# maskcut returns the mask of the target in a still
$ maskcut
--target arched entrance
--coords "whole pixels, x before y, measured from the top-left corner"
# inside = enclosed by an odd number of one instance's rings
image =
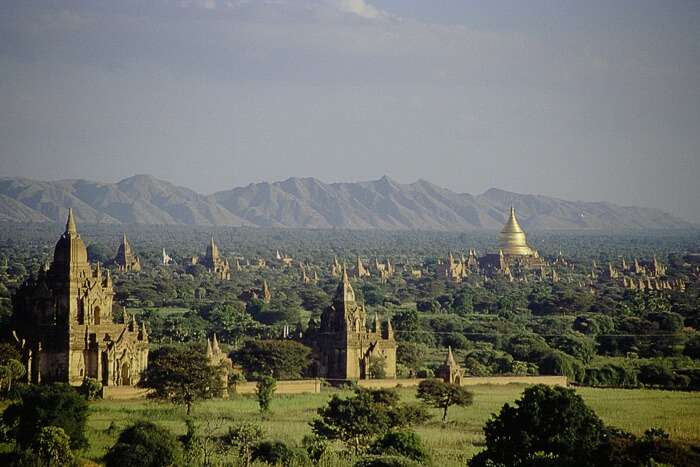
[[[122,365],[121,370],[121,384],[124,385],[131,385],[130,378],[130,366],[128,362],[124,362]]]

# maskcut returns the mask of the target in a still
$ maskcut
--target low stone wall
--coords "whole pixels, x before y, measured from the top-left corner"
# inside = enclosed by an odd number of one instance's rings
[[[464,377],[461,386],[521,384],[543,384],[551,386],[569,386],[566,376],[494,376],[490,377]],[[288,394],[321,393],[321,379],[312,380],[297,380],[277,381],[277,387],[275,394]],[[410,387],[416,387],[425,379],[417,378],[410,379],[375,379],[354,381],[359,387],[376,389],[383,388]],[[149,390],[130,386],[105,386],[103,390],[103,398],[114,400],[138,399],[145,398]],[[241,395],[254,394],[256,390],[256,382],[245,382],[232,387],[229,392]],[[349,380],[328,380],[331,385],[338,386],[354,382]]]
[[[371,389],[380,389],[402,387],[417,387],[425,379],[419,378],[413,378],[411,379],[380,379],[358,380],[356,382],[359,387]]]
[[[314,393],[321,393],[321,382],[318,378],[313,380],[295,380],[277,381],[276,386],[275,394],[291,394]],[[230,392],[241,395],[250,394],[255,394],[257,382],[245,382],[247,383],[236,384],[235,389],[231,387]]]
[[[568,387],[568,381],[566,376],[494,376],[492,377],[464,377],[461,383],[462,386],[487,385],[527,384],[531,385],[538,384],[542,384],[550,386],[557,386]]]
[[[568,381],[566,376],[492,376],[490,377],[464,377],[461,382],[461,386],[492,385],[523,384],[527,384],[531,385],[538,384],[542,384],[552,386],[559,386],[568,387]],[[358,380],[357,383],[359,387],[376,389],[381,388],[410,387],[416,387],[425,379],[415,378],[410,379],[388,379]]]

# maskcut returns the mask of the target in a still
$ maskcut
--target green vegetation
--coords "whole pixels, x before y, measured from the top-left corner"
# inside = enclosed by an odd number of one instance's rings
[[[332,396],[343,398],[354,395],[349,391],[325,391],[320,394],[312,394],[288,396],[280,395],[275,398],[275,410],[271,416],[261,420],[256,399],[252,397],[242,397],[226,401],[218,400],[206,400],[199,403],[191,418],[202,428],[202,433],[225,435],[231,429],[238,434],[234,438],[247,440],[242,443],[250,453],[256,444],[265,439],[283,441],[289,448],[302,447],[302,439],[313,432],[310,424],[317,416],[317,410],[326,405]],[[700,394],[695,393],[636,389],[631,390],[579,388],[577,392],[606,425],[612,425],[640,436],[650,427],[659,427],[669,434],[672,440],[687,444],[700,444],[700,429],[697,424],[700,414]],[[433,409],[434,420],[416,424],[413,429],[421,438],[435,465],[449,466],[462,464],[484,448],[484,435],[482,429],[486,421],[507,402],[512,403],[521,396],[524,386],[520,385],[478,386],[469,388],[474,394],[474,405],[467,407],[452,407],[447,424],[439,423],[440,409]],[[89,442],[87,450],[78,452],[78,456],[98,461],[115,443],[121,431],[140,420],[147,419],[178,436],[184,435],[188,432],[184,407],[149,401],[104,401],[91,402],[86,432]],[[338,443],[330,443],[330,452],[321,456],[334,461],[330,465],[350,466],[354,460],[347,458],[334,458],[332,452],[342,448]],[[415,389],[406,388],[399,391],[402,403],[416,404]],[[242,435],[253,430],[254,436]],[[232,446],[229,456],[237,449]],[[245,430],[238,429],[242,425],[247,426]]]
[[[149,393],[149,397],[165,400],[169,400],[173,403],[185,405],[188,416],[193,405],[197,401],[213,397],[217,392],[220,385],[219,368],[209,366],[206,355],[202,349],[195,345],[188,346],[168,346],[162,347],[152,352],[149,357],[149,364],[140,385],[153,391]]]
[[[442,422],[446,420],[449,407],[454,406],[466,407],[473,404],[473,394],[464,387],[457,384],[450,383],[437,379],[423,380],[419,385],[417,393],[418,398],[428,405],[442,410]]]
[[[273,396],[276,389],[276,380],[269,376],[265,376],[256,384],[256,396],[261,414],[267,414],[270,412],[270,408]]]
[[[178,441],[169,431],[150,422],[139,421],[121,432],[116,443],[112,446],[104,457],[104,461],[107,467],[117,467],[131,465],[137,465],[147,467],[171,466],[175,467],[183,465],[183,454],[181,445]]]

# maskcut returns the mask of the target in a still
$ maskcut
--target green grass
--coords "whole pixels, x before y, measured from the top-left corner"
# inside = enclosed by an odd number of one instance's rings
[[[700,393],[636,389],[630,390],[581,388],[576,390],[606,423],[639,434],[651,427],[663,428],[676,440],[700,445]],[[438,411],[434,410],[434,420],[415,428],[431,450],[435,464],[441,466],[464,465],[466,460],[483,448],[482,428],[485,421],[505,403],[515,401],[525,386],[512,384],[505,386],[477,386],[469,389],[475,393],[474,405],[466,408],[450,408],[447,424],[440,423]],[[322,394],[278,396],[273,400],[272,413],[268,420],[261,420],[254,398],[244,397],[229,400],[205,401],[194,406],[193,417],[202,424],[210,424],[217,432],[224,432],[231,423],[243,421],[256,422],[264,426],[270,437],[298,446],[303,436],[311,431],[308,423],[316,416],[316,409],[324,405],[331,395],[344,392],[324,389]],[[137,419],[146,419],[162,425],[178,435],[185,433],[184,408],[151,401],[100,401],[92,404],[88,430],[90,447],[83,456],[97,462],[114,442],[120,430]],[[415,401],[414,389],[401,389],[400,393],[405,401]],[[107,430],[113,422],[117,429]]]

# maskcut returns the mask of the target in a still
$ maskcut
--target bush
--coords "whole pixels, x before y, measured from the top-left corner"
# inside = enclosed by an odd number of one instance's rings
[[[73,461],[73,454],[70,448],[70,439],[62,428],[53,426],[47,426],[41,428],[39,432],[33,441],[31,447],[34,454],[41,461],[43,465],[49,466],[54,465],[61,466],[70,465]]]
[[[62,383],[56,383],[49,385],[28,386],[21,392],[21,400],[9,406],[3,414],[3,422],[8,426],[17,443],[20,448],[26,448],[32,443],[39,427],[53,426],[61,428],[69,438],[72,450],[83,448],[88,445],[85,435],[85,428],[88,412],[88,406],[86,400],[70,385]]]
[[[528,465],[545,465],[574,467],[597,466],[591,456],[599,447],[605,434],[603,423],[574,391],[566,388],[537,385],[524,390],[522,398],[515,402],[515,407],[505,403],[498,415],[487,422],[484,428],[487,449],[474,457],[468,464],[472,467],[483,467],[491,465],[523,466]],[[541,459],[543,452],[548,456],[545,460]]]
[[[102,398],[102,384],[97,380],[93,378],[85,378],[79,388],[79,393],[83,395],[88,401],[93,401]]]
[[[399,429],[427,420],[428,414],[419,406],[413,406],[401,403],[398,393],[394,390],[384,389],[371,390],[363,389],[357,389],[355,395],[343,399],[335,395],[331,397],[327,406],[319,408],[317,412],[321,418],[314,420],[311,424],[313,431],[317,436],[329,440],[341,440],[354,450],[356,454],[368,447],[374,439],[385,434],[393,429]]]
[[[415,432],[409,431],[401,431],[397,432],[390,432],[386,434],[371,445],[369,451],[372,454],[379,455],[402,456],[424,464],[431,460],[428,452],[421,439]]]
[[[305,459],[308,464],[308,459],[304,453],[290,448],[284,443],[280,441],[264,441],[257,444],[252,450],[252,460],[262,461],[272,465],[280,465],[285,466],[303,464]]]
[[[645,385],[653,387],[674,388],[675,384],[674,380],[676,376],[674,372],[669,368],[665,366],[657,364],[648,364],[640,367],[638,377],[640,382]]]
[[[539,362],[539,369],[541,374],[546,375],[560,375],[565,376],[572,381],[582,381],[585,373],[583,365],[576,359],[565,353],[558,351],[553,351],[543,356],[543,357]]]
[[[140,421],[122,431],[117,441],[109,450],[104,458],[106,467],[118,467],[136,465],[143,467],[155,467],[170,466],[174,467],[184,465],[182,448],[179,442],[169,431],[150,422]]]
[[[265,435],[263,428],[258,425],[247,423],[239,423],[229,428],[228,433],[223,436],[222,440],[224,444],[236,450],[238,457],[244,461],[244,465],[248,465],[250,461],[252,451],[254,446],[260,442]]]
[[[590,386],[609,387],[637,387],[639,384],[637,377],[637,371],[633,369],[613,364],[606,364],[598,368],[586,368],[583,383]]]
[[[398,456],[382,456],[378,457],[372,456],[362,458],[354,464],[354,467],[418,467],[422,464],[420,464],[404,457]]]
[[[256,396],[258,401],[260,412],[264,414],[269,412],[271,403],[276,387],[276,383],[275,379],[269,376],[266,376],[257,383],[256,388]]]
[[[324,439],[317,436],[306,434],[302,441],[302,445],[306,451],[307,454],[313,463],[317,464],[324,455],[328,450],[328,443]]]

